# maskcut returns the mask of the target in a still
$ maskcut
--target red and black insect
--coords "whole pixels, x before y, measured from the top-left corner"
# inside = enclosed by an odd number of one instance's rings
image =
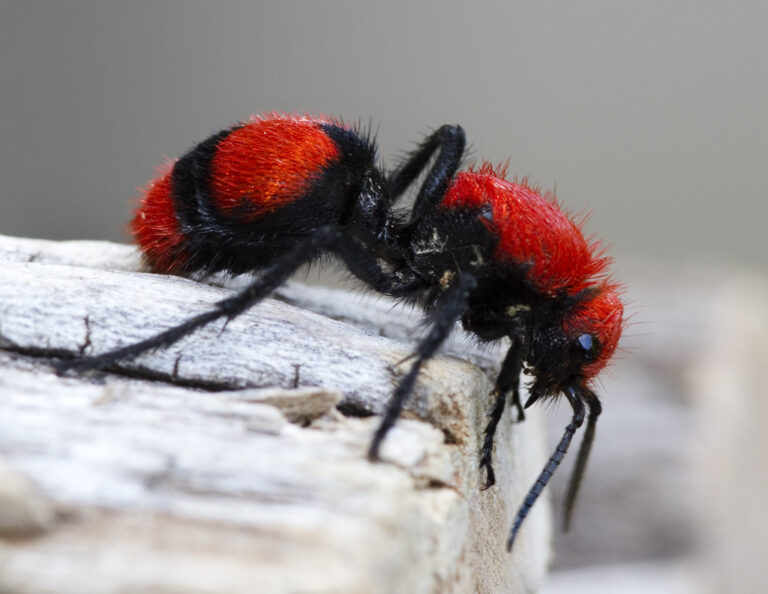
[[[133,231],[146,261],[156,272],[261,272],[249,286],[189,321],[144,340],[101,355],[60,363],[60,370],[99,369],[169,344],[220,317],[233,318],[268,295],[302,265],[330,253],[338,257],[356,277],[376,291],[420,305],[428,313],[429,331],[415,349],[412,365],[397,386],[370,445],[369,458],[376,460],[382,441],[398,417],[424,363],[433,356],[457,322],[484,342],[509,337],[511,344],[495,382],[494,399],[480,455],[480,467],[486,471],[485,489],[495,483],[492,459],[494,434],[508,399],[523,419],[523,409],[540,400],[565,395],[574,412],[556,449],[518,511],[507,544],[510,550],[521,524],[565,454],[573,436],[586,417],[586,429],[566,498],[567,525],[592,443],[601,404],[590,384],[612,355],[622,332],[623,310],[617,287],[605,274],[609,261],[596,242],[585,239],[579,224],[564,214],[552,197],[543,195],[527,184],[504,180],[504,173],[487,165],[458,172],[466,142],[461,127],[444,125],[433,133],[396,169],[388,174],[377,168],[374,142],[368,135],[330,119],[270,114],[219,132],[193,148],[147,189],[133,222]],[[428,168],[410,213],[394,209],[405,190]],[[525,407],[520,401],[519,377],[524,367],[534,375]]]

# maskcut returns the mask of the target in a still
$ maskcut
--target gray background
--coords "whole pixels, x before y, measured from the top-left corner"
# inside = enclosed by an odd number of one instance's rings
[[[385,162],[392,163],[422,135],[442,123],[462,123],[477,157],[497,162],[511,158],[510,171],[556,191],[571,212],[593,212],[587,228],[606,240],[618,256],[637,255],[665,260],[768,263],[765,247],[768,135],[766,59],[768,3],[652,2],[340,2],[117,2],[113,0],[53,2],[1,0],[0,13],[0,233],[38,237],[128,239],[124,230],[134,198],[166,156],[174,157],[213,132],[257,112],[272,110],[324,113],[373,124]]]

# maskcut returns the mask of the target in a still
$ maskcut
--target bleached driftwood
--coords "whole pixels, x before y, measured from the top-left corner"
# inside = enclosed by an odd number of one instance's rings
[[[476,458],[491,399],[487,371],[498,368],[500,352],[471,350],[459,334],[446,348],[464,357],[442,355],[426,365],[406,412],[383,446],[381,463],[372,464],[364,456],[378,418],[364,415],[380,412],[408,364],[398,365],[410,352],[419,315],[382,298],[293,284],[225,326],[218,321],[167,349],[146,354],[112,372],[84,377],[58,377],[52,372],[51,357],[101,352],[148,336],[208,308],[233,290],[182,278],[142,273],[133,248],[100,242],[49,242],[0,237],[0,546],[0,591],[27,593],[59,592],[98,593],[155,592],[172,593],[533,592],[541,581],[549,558],[550,523],[545,499],[533,511],[510,556],[503,545],[515,510],[545,459],[541,426],[535,410],[524,424],[514,424],[506,414],[498,430],[496,454],[497,486],[482,492]]]

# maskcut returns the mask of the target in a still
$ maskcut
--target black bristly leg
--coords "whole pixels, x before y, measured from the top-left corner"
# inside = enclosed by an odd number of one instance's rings
[[[399,416],[406,400],[412,391],[419,372],[424,363],[431,358],[449,334],[455,322],[459,319],[466,308],[469,298],[469,293],[476,287],[476,279],[471,275],[466,273],[460,275],[455,282],[438,300],[432,313],[432,325],[428,334],[419,344],[414,354],[416,359],[411,368],[398,385],[388,404],[381,421],[374,435],[368,454],[370,460],[378,460],[381,443]]]
[[[145,352],[170,345],[203,326],[221,317],[233,318],[265,298],[276,288],[285,282],[299,267],[315,257],[319,252],[330,249],[338,240],[339,230],[335,225],[325,225],[301,241],[281,258],[261,272],[256,280],[233,296],[217,302],[214,309],[207,311],[163,332],[139,342],[98,355],[60,362],[56,366],[57,372],[76,371],[81,372],[106,368],[119,361],[131,359]]]
[[[434,152],[440,150],[418,193],[411,215],[411,222],[418,221],[429,211],[436,207],[445,194],[449,184],[460,164],[466,143],[464,130],[459,126],[443,125],[428,137],[424,141],[388,178],[390,193],[394,201],[401,196],[406,189],[419,175],[427,165]]]
[[[390,195],[394,202],[419,175],[428,164],[435,151],[440,150],[418,193],[410,218],[412,224],[418,225],[428,211],[434,209],[444,196],[450,181],[458,169],[466,143],[463,129],[459,126],[444,125],[428,137],[410,156],[402,165],[387,178]],[[448,288],[438,300],[432,313],[432,326],[428,335],[418,346],[413,356],[416,360],[398,385],[388,404],[381,422],[374,435],[369,451],[369,459],[378,459],[380,446],[386,435],[398,418],[405,402],[412,391],[417,377],[423,364],[434,355],[468,305],[469,292],[477,285],[473,275],[465,273],[460,274],[452,286]],[[380,291],[395,296],[415,295],[429,286],[411,269],[384,273],[377,262],[356,253],[352,244],[345,242],[342,255],[351,271]]]
[[[494,390],[495,402],[490,414],[490,418],[488,423],[484,432],[484,441],[481,449],[479,466],[481,470],[485,467],[486,477],[486,482],[480,489],[485,490],[496,484],[495,475],[492,464],[492,453],[495,433],[498,424],[502,416],[507,396],[505,392]]]
[[[517,513],[507,541],[507,550],[511,551],[516,536],[525,518],[558,467],[566,453],[575,432],[583,423],[585,414],[584,405],[584,396],[569,387],[564,393],[573,409],[573,415],[571,421],[567,426],[561,439],[556,449],[539,475],[535,483],[526,496]]]
[[[359,243],[354,239],[342,237],[335,249],[337,254],[344,262],[352,274],[369,285],[378,292],[396,297],[408,297],[417,294],[427,288],[425,281],[415,274],[414,270],[404,267],[392,272],[386,272],[382,269],[380,261],[368,247]]]
[[[522,369],[522,356],[521,358],[521,367],[518,373],[518,382],[515,386],[512,392],[511,399],[511,405],[517,409],[517,416],[515,420],[517,422],[521,422],[525,420],[525,415],[524,408],[522,404],[520,399],[519,380],[519,373]]]
[[[601,403],[595,394],[588,390],[584,390],[583,399],[588,408],[588,412],[586,428],[572,472],[564,502],[563,531],[569,531],[577,494],[584,474],[594,438],[597,419],[602,411]]]
[[[495,484],[495,475],[492,464],[492,455],[495,433],[503,413],[508,394],[512,391],[512,402],[517,406],[520,413],[522,413],[519,396],[519,378],[522,367],[522,346],[520,340],[513,338],[512,342],[497,378],[493,394],[496,398],[484,434],[484,440],[480,457],[480,469],[486,468],[486,481],[483,490],[487,489]]]

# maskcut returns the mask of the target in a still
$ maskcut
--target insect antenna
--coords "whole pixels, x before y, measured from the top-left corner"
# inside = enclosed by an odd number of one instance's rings
[[[585,472],[594,439],[597,419],[602,411],[602,407],[596,395],[588,390],[584,390],[582,397],[588,408],[587,424],[574,467],[570,478],[564,503],[563,530],[567,532],[570,528],[576,497]]]
[[[524,520],[566,454],[571,441],[577,429],[582,425],[585,413],[584,408],[584,398],[582,394],[577,393],[575,388],[569,386],[564,392],[573,410],[573,415],[571,421],[567,426],[557,447],[526,496],[516,515],[507,542],[507,551],[511,551],[517,534]]]

